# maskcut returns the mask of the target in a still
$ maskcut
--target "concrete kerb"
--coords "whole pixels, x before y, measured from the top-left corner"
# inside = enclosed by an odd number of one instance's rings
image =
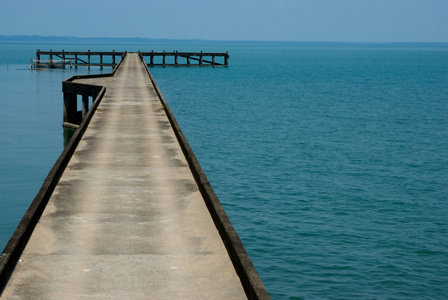
[[[23,251],[53,192],[57,184],[89,124],[91,119],[103,97],[106,90],[105,86],[101,88],[93,102],[91,108],[88,112],[78,128],[50,171],[38,193],[31,204],[0,256],[0,297]],[[67,80],[72,81],[76,77],[89,78],[97,75],[87,75],[85,76],[72,76]],[[112,73],[104,76],[113,76],[116,70]]]
[[[249,299],[271,299],[264,285],[246,251],[236,231],[230,221],[213,189],[201,167],[173,114],[156,83],[148,67],[144,61],[143,56],[139,53],[141,59],[152,82],[162,104],[180,145],[188,162],[208,209],[224,243],[237,273],[248,298]]]

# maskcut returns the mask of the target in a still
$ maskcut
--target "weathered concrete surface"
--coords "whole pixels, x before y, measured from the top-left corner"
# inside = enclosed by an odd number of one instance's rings
[[[211,218],[166,116],[143,66],[136,54],[129,54],[114,77],[89,80],[89,83],[107,86],[106,94],[92,119],[88,128],[49,202],[3,294],[1,299],[75,299],[92,298],[127,299],[246,299],[245,293]]]

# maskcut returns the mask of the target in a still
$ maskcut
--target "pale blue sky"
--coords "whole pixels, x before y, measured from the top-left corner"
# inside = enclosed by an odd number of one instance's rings
[[[80,0],[73,1],[57,0],[0,0],[0,35],[31,35],[93,37],[133,37],[183,39],[275,41],[335,41],[358,42],[448,42],[448,0],[227,0],[223,1],[205,0]]]

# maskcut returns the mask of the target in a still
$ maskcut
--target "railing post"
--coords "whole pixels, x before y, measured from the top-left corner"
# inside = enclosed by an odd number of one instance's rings
[[[53,56],[52,53],[52,49],[50,49],[49,60],[49,68],[51,68]]]
[[[178,63],[178,58],[177,51],[173,51],[175,54],[175,64],[177,67]]]
[[[82,95],[82,119],[84,119],[84,118],[87,113],[89,109],[89,96],[85,95]]]
[[[199,65],[202,66],[203,64],[203,53],[202,50],[200,56],[199,61]]]
[[[76,52],[75,54],[75,69],[77,69],[78,65],[78,57],[76,56],[78,56]]]
[[[64,70],[65,68],[65,53],[63,48],[62,50],[62,61],[63,59],[62,63]]]
[[[190,57],[187,53],[187,66],[190,66]]]
[[[91,63],[90,57],[91,59],[90,54],[90,48],[88,51],[88,70],[90,70],[90,61]]]
[[[113,67],[115,67],[115,54],[113,53],[112,55]],[[115,50],[112,51],[115,52]]]
[[[216,65],[215,64],[215,56],[212,56],[212,66]]]
[[[228,51],[226,51],[225,60],[225,64],[224,62],[225,66],[228,66],[228,60],[229,58]]]
[[[163,50],[163,66],[165,66],[165,50]]]
[[[100,54],[100,68],[102,71],[103,67],[103,54]]]
[[[36,52],[36,60],[40,60],[40,49],[37,49]]]
[[[150,65],[153,66],[154,64],[154,58],[153,51],[154,53],[153,49],[151,52],[150,59]]]

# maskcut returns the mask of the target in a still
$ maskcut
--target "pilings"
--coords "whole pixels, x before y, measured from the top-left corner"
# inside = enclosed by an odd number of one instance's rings
[[[36,60],[40,61],[42,56],[48,56],[50,61],[52,61],[53,57],[57,57],[65,61],[69,61],[71,65],[76,67],[81,66],[91,66],[110,67],[116,67],[116,57],[122,57],[126,51],[122,52],[116,52],[115,50],[109,51],[94,52],[90,50],[86,51],[53,51],[51,48],[50,51],[42,51],[38,48],[36,51]],[[104,60],[103,57],[107,57],[109,59]]]
[[[143,58],[149,56],[149,61],[148,66],[228,66],[229,55],[228,52],[224,53],[198,52],[178,52],[180,51],[166,52],[165,50],[161,52],[156,52],[153,50],[150,52],[143,52],[139,51],[139,53]],[[154,59],[158,57],[162,57],[162,61],[158,63]],[[216,61],[216,57],[222,58],[220,63]],[[172,57],[171,62],[172,63],[168,63],[167,60]],[[186,59],[180,62],[179,57]],[[198,63],[192,63],[192,61],[196,61]]]
[[[223,53],[207,52],[180,52],[175,50],[171,52],[167,52],[164,50],[161,52],[156,52],[153,50],[150,52],[144,52],[138,51],[142,57],[149,57],[149,61],[148,66],[228,66],[229,55],[228,52]],[[51,62],[53,62],[53,58],[57,58],[61,59],[58,63],[59,68],[68,64],[72,67],[85,66],[112,67],[116,67],[116,58],[121,58],[125,52],[119,52],[114,50],[110,51],[100,51],[102,52],[87,50],[89,51],[53,51],[51,48],[50,51],[42,51],[38,48],[36,51],[36,61],[40,61],[43,56],[48,56],[50,63],[47,65],[51,68],[57,66]]]
[[[91,103],[90,106],[93,104],[95,98],[100,94],[102,87],[100,86],[87,85],[83,84],[75,83],[68,81],[63,81],[63,95],[64,99],[63,112],[63,126],[72,128],[75,125],[79,125],[89,110],[89,102]],[[81,109],[82,110],[78,111],[78,96],[82,102]]]

